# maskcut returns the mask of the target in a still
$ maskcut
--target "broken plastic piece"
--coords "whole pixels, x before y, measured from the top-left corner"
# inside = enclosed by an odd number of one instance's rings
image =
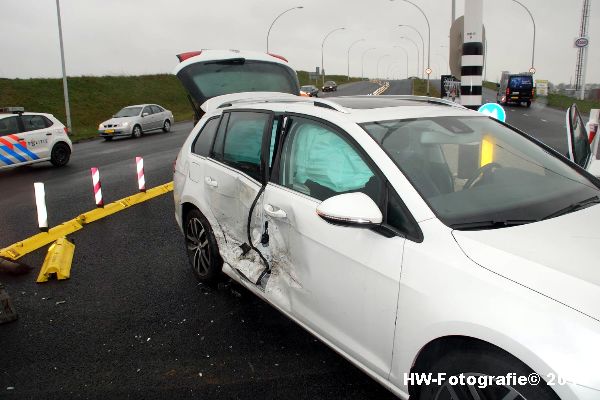
[[[66,237],[62,237],[49,247],[47,255],[37,279],[37,283],[47,282],[50,277],[50,275],[55,274],[57,279],[60,280],[68,279],[70,276],[70,272],[75,246],[75,245],[67,240]]]
[[[0,283],[0,324],[10,322],[18,319],[18,315],[12,304],[11,300],[8,294]]]

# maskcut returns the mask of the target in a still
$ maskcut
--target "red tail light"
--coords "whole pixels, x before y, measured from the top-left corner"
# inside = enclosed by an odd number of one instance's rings
[[[201,54],[203,52],[201,51],[189,51],[191,52],[187,52],[176,55],[180,62],[182,62],[190,58]]]
[[[597,133],[598,128],[598,124],[592,124],[594,123],[590,124],[589,141],[590,145],[592,143]]]
[[[271,53],[266,53],[269,55],[275,58],[285,61],[287,64],[288,60],[286,58],[280,55],[275,54]]]
[[[533,98],[535,94],[535,89],[532,89],[531,93],[531,97]]]
[[[506,90],[506,94],[507,96],[510,95],[510,90],[507,86]]]
[[[64,129],[65,134],[69,135],[70,133],[67,127],[62,128]]]

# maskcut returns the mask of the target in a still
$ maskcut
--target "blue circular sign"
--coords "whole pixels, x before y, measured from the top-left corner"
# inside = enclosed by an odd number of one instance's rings
[[[498,104],[494,103],[487,103],[478,108],[478,112],[488,115],[502,122],[506,122],[506,113],[502,106]]]

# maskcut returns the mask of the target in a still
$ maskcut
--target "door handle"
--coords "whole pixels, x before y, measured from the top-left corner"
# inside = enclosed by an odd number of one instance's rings
[[[206,178],[205,176],[205,183],[209,186],[214,187],[218,187],[218,182],[212,178],[207,176]]]
[[[274,218],[285,218],[287,215],[285,211],[281,209],[275,207],[270,204],[265,204],[264,209],[266,213],[270,216]]]
[[[53,134],[51,133],[46,133],[46,136],[50,136]]]

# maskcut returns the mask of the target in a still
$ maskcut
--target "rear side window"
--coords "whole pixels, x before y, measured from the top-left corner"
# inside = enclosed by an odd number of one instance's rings
[[[15,134],[19,132],[18,123],[17,117],[15,116],[14,116],[6,118],[0,119],[0,136],[10,135],[11,134]]]
[[[37,115],[22,115],[22,119],[24,126],[24,131],[32,131],[41,129],[45,129],[47,126],[43,116]]]
[[[143,109],[142,114],[143,115],[145,113],[150,114],[148,115],[152,114],[152,110],[151,110],[150,106],[147,106]]]
[[[265,130],[271,119],[271,115],[267,113],[245,112],[232,112],[230,114],[224,139],[222,145],[222,153],[219,158],[225,163],[237,169],[251,177],[260,180],[260,165],[262,142]]]
[[[51,127],[54,123],[48,118],[44,116],[41,117],[44,119],[44,120],[46,127]]]
[[[152,105],[151,107],[150,105],[152,112],[153,113],[160,113],[161,111],[158,106]]]
[[[215,117],[207,121],[204,126],[198,134],[192,146],[192,153],[202,156],[208,156],[214,140],[217,130],[219,123],[219,118]]]

